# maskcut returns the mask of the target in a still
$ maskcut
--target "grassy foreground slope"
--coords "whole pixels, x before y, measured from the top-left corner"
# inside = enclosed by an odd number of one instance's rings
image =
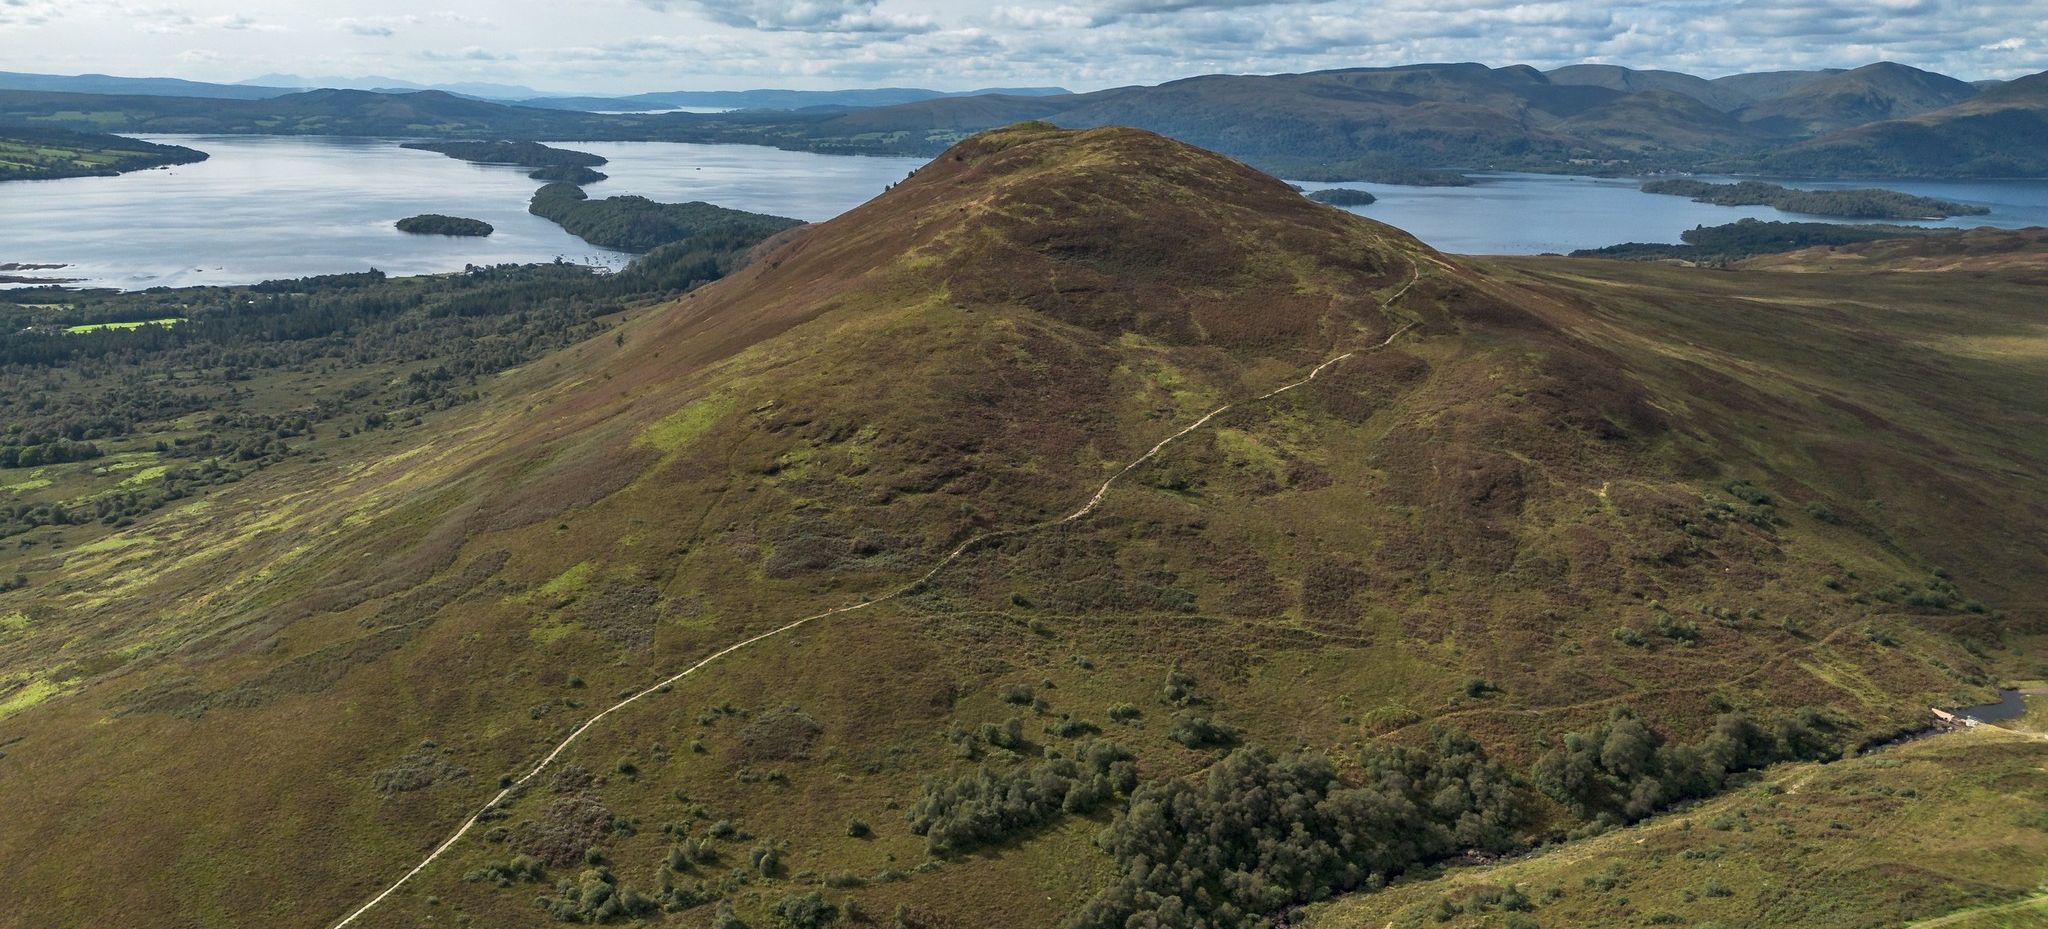
[[[2030,927],[2048,920],[2048,751],[2048,739],[1989,728],[1916,742],[1872,756],[1825,765],[1795,765],[1685,812],[1499,865],[1450,870],[1437,880],[1416,880],[1378,894],[1357,895],[1316,911],[1308,929],[1359,927],[1625,926],[1629,925],[1854,927],[1881,926]]]
[[[37,798],[0,829],[0,924],[325,925],[382,889],[598,709],[715,651],[808,614],[903,588],[969,537],[1071,514],[1116,470],[1226,401],[1238,404],[1118,483],[1088,518],[978,546],[910,595],[765,640],[619,712],[572,744],[546,775],[357,925],[548,925],[567,899],[661,895],[672,907],[614,920],[697,927],[727,908],[748,925],[808,922],[805,899],[923,926],[1056,925],[1117,878],[1093,839],[1122,797],[1007,823],[990,844],[941,855],[907,823],[933,776],[1032,770],[1094,735],[1120,743],[1146,783],[1209,769],[1229,740],[1324,754],[1350,779],[1367,744],[1421,744],[1428,722],[1457,724],[1518,770],[1558,736],[1632,705],[1660,730],[1690,741],[1725,710],[1827,712],[1844,742],[1917,725],[1928,703],[1978,697],[2019,658],[2003,631],[2036,617],[2048,572],[2035,511],[2009,501],[2047,499],[2040,355],[1984,351],[1991,340],[2037,338],[2034,291],[2023,282],[1728,275],[1602,262],[1452,260],[1383,225],[1316,204],[1244,166],[1146,133],[1023,126],[970,139],[865,207],[769,243],[745,271],[486,385],[484,399],[317,461],[267,471],[191,506],[23,563],[30,584],[0,598],[0,795]],[[1255,399],[1337,354],[1377,344],[1401,336],[1282,397]],[[1578,825],[1539,801],[1531,834]],[[125,879],[81,885],[86,866]]]

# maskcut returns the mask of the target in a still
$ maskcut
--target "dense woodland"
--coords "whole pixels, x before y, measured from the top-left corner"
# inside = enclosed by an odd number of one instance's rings
[[[1760,255],[1781,253],[1812,247],[1849,245],[1881,240],[1938,235],[1952,231],[1893,225],[1854,225],[1819,222],[1782,222],[1745,219],[1733,223],[1710,227],[1702,226],[1681,233],[1682,244],[1650,243],[1628,243],[1571,252],[1572,257],[1595,257],[1640,260],[1678,260],[1708,263],[1735,261]]]
[[[636,196],[621,196],[592,201],[578,185],[552,182],[536,192],[528,208],[531,213],[558,223],[567,231],[595,245],[629,251],[644,251],[683,239],[703,242],[750,243],[802,223],[796,220],[724,208],[703,202],[663,203]]]
[[[1875,188],[1812,191],[1794,189],[1759,181],[1743,181],[1727,185],[1691,179],[1666,179],[1647,182],[1640,189],[1646,193],[1687,197],[1697,202],[1728,206],[1769,206],[1783,211],[1811,215],[1866,219],[1920,219],[1989,214],[1989,208]]]

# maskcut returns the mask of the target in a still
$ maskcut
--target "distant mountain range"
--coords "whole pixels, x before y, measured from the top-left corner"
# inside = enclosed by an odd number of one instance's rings
[[[863,138],[944,138],[1032,118],[1074,128],[1121,124],[1145,128],[1238,157],[1275,172],[1306,179],[1362,178],[1388,162],[1433,168],[1569,170],[1622,173],[1681,170],[1759,170],[1791,145],[1826,151],[1862,143],[1833,137],[1851,130],[1895,140],[1940,138],[1959,116],[1977,114],[1970,159],[1934,148],[1855,160],[1805,156],[1781,162],[1860,174],[2048,173],[2048,158],[2027,133],[2047,97],[2034,79],[1981,86],[1887,61],[1851,70],[1749,74],[1710,80],[1673,72],[1579,65],[1546,73],[1523,65],[1498,68],[1469,63],[1354,69],[1268,76],[1220,75],[1066,96],[944,99],[843,113],[791,128],[818,143],[851,144]],[[1913,119],[1912,128],[1878,129],[1880,123]]]
[[[626,97],[541,97],[517,101],[528,106],[589,111],[649,112],[682,107],[712,107],[732,109],[770,109],[793,110],[817,107],[862,108],[888,106],[938,99],[996,95],[1015,96],[1061,96],[1073,93],[1060,87],[1022,87],[1018,88],[991,88],[958,92],[946,92],[914,88],[885,88],[830,91],[806,91],[765,89],[738,91],[683,91],[640,94]]]
[[[1273,173],[1305,180],[1410,180],[1446,170],[1526,170],[1624,174],[1682,171],[1761,172],[1834,176],[2048,176],[2048,76],[1973,83],[1887,61],[1854,69],[1744,74],[1710,80],[1675,72],[1585,64],[1543,72],[1531,67],[1452,63],[1270,75],[1217,75],[1076,94],[1053,88],[998,89],[957,94],[923,90],[672,92],[619,97],[556,97],[497,103],[447,91],[321,90],[248,99],[252,87],[228,84],[241,98],[209,98],[181,82],[101,77],[68,79],[0,75],[0,89],[24,78],[34,87],[0,91],[0,120],[96,131],[375,135],[450,138],[650,140],[756,144],[829,153],[929,156],[974,132],[1034,119],[1076,129],[1120,124],[1148,129],[1239,158]],[[679,107],[730,107],[738,112],[707,114],[658,112]],[[98,98],[62,90],[62,80],[100,88]]]
[[[0,89],[119,95],[251,100],[270,99],[312,90],[358,90],[391,94],[424,91],[438,91],[473,99],[565,110],[647,112],[689,107],[740,109],[798,109],[812,107],[878,107],[939,98],[996,94],[1018,96],[1064,95],[1071,92],[1059,87],[991,88],[958,92],[915,88],[877,88],[819,91],[771,89],[731,91],[669,91],[616,96],[599,96],[553,93],[519,85],[483,82],[428,84],[384,76],[311,77],[275,72],[235,83],[212,83],[170,78],[144,78],[89,74],[68,76],[0,71]]]

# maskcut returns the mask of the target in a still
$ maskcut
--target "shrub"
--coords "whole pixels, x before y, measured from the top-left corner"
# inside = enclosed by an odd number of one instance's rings
[[[923,794],[907,814],[912,834],[925,836],[931,853],[944,854],[968,850],[1041,825],[1062,814],[1085,812],[1135,786],[1136,772],[1129,753],[1112,742],[1090,741],[1077,744],[1073,757],[1051,757],[1036,765],[997,772],[984,765],[977,771],[952,780],[934,779],[926,782]]]
[[[1013,684],[1004,688],[1001,693],[1001,698],[1003,702],[1015,705],[1028,705],[1033,702],[1035,695],[1033,690],[1030,686],[1022,684]]]
[[[1667,615],[1660,615],[1655,629],[1659,635],[1687,646],[1697,645],[1701,637],[1701,630],[1698,624],[1689,620],[1683,620]]]
[[[463,880],[470,883],[488,882],[500,887],[507,887],[516,882],[539,882],[545,878],[545,869],[537,859],[526,855],[519,855],[505,863],[491,863],[481,868],[472,870],[464,874]]]
[[[1107,716],[1113,721],[1121,723],[1129,723],[1142,717],[1143,713],[1141,709],[1129,703],[1120,702],[1107,707]]]
[[[846,829],[846,834],[851,837],[858,838],[866,838],[872,834],[870,824],[863,820],[856,818],[849,820]]]
[[[1169,671],[1161,690],[1161,701],[1169,706],[1180,707],[1188,707],[1206,702],[1206,698],[1194,692],[1195,679],[1177,666]]]
[[[601,923],[616,919],[647,916],[659,909],[659,904],[653,899],[637,891],[620,887],[611,872],[603,867],[584,871],[575,881],[565,877],[557,884],[554,897],[541,896],[536,903],[553,918],[563,922]]]
[[[771,845],[760,845],[751,850],[749,857],[749,866],[763,877],[774,878],[781,870],[780,850]]]
[[[1632,628],[1624,626],[1616,628],[1612,635],[1618,641],[1626,645],[1639,648],[1647,647],[1648,641],[1640,632]]]
[[[773,906],[773,913],[782,921],[795,929],[819,929],[838,919],[839,909],[816,892],[785,896]]]
[[[1086,720],[1073,717],[1069,715],[1063,715],[1048,727],[1048,732],[1060,738],[1073,738],[1100,733],[1100,727]]]
[[[1191,749],[1200,749],[1228,745],[1236,740],[1235,732],[1226,727],[1215,723],[1205,717],[1175,713],[1168,734],[1169,738]]]

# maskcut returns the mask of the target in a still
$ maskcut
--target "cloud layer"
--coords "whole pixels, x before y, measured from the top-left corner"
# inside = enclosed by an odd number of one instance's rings
[[[1623,0],[1604,4],[1553,0],[1093,0],[972,6],[951,0],[450,0],[432,11],[406,0],[298,0],[290,3],[223,0],[0,0],[0,38],[10,49],[8,69],[72,73],[86,71],[230,81],[261,72],[389,74],[425,81],[495,81],[582,92],[771,86],[826,87],[891,84],[958,89],[996,85],[1058,84],[1085,89],[1219,72],[1272,72],[1454,60],[1553,66],[1594,61],[1716,75],[1741,71],[1857,65],[1886,58],[1971,79],[2015,76],[2048,68],[2048,4],[2038,0]]]

